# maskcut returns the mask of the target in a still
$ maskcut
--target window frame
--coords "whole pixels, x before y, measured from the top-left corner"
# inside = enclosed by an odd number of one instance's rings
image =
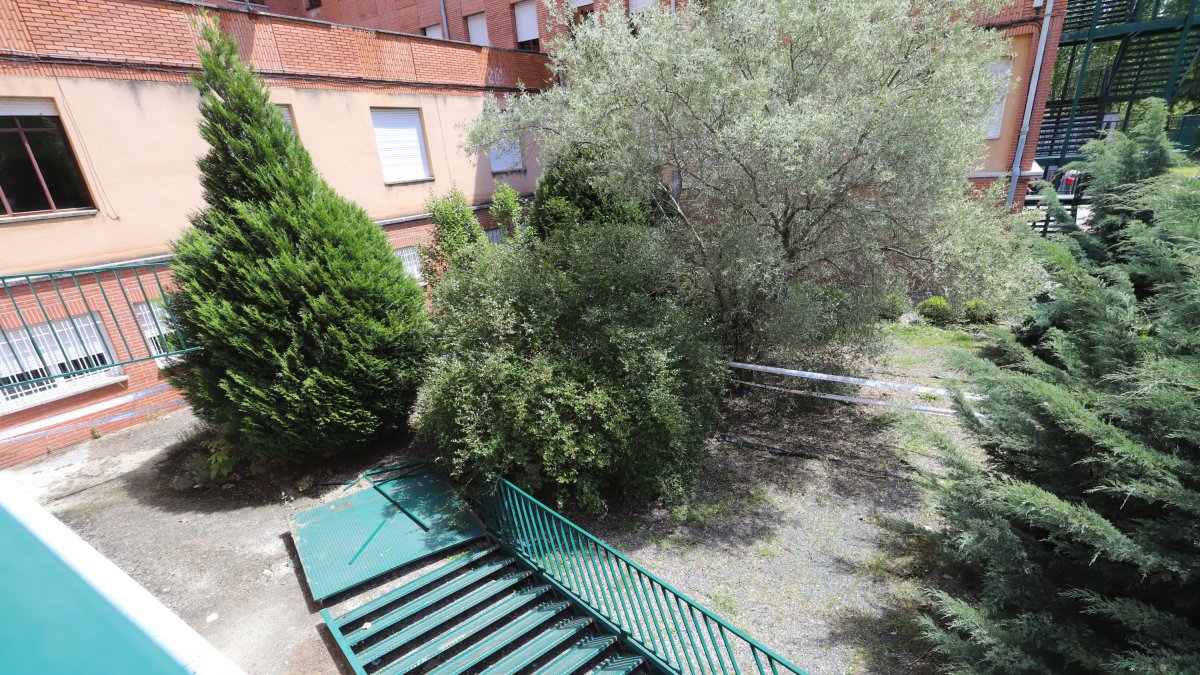
[[[0,388],[0,417],[15,412],[87,391],[127,380],[120,365],[110,365],[117,360],[109,335],[99,315],[90,312],[36,324],[32,324],[13,335],[10,331],[0,338],[0,362],[23,369],[2,377],[6,379],[39,371],[44,373],[28,380],[55,375],[61,376],[29,384],[25,388],[8,386]],[[96,369],[68,377],[55,361],[61,356],[67,365],[74,361],[94,359],[97,353],[86,351],[97,346],[106,362],[87,367]],[[37,359],[36,368],[26,369],[22,354],[28,356],[30,349]],[[72,338],[79,343],[81,356],[72,359],[70,343]],[[89,327],[94,333],[96,345],[83,338]],[[29,342],[27,349],[14,347],[13,341]],[[11,393],[19,390],[24,391],[14,397]],[[17,384],[23,380],[15,380],[8,385]]]
[[[371,116],[371,125],[376,144],[376,150],[385,186],[407,185],[434,181],[435,177],[433,171],[427,131],[422,108],[378,106],[368,108]],[[386,174],[386,169],[383,163],[383,156],[380,151],[378,131],[375,125],[374,112],[396,111],[411,111],[416,113],[418,139],[422,156],[423,167],[426,175],[422,177],[394,180],[389,180]]]
[[[1010,92],[1012,75],[1013,59],[1009,57],[1005,57],[989,65],[989,73],[998,78],[1003,76],[1003,82],[998,93],[998,99],[991,109],[988,114],[985,140],[998,140],[1003,136],[1004,128],[1004,117],[1008,97]]]
[[[64,217],[72,215],[84,215],[96,212],[96,198],[88,182],[84,168],[61,116],[56,114],[52,116],[59,121],[58,129],[44,128],[27,129],[21,125],[20,117],[51,117],[51,115],[0,115],[0,118],[7,117],[11,118],[15,126],[11,128],[0,126],[0,134],[14,133],[18,135],[28,159],[33,167],[39,185],[50,209],[18,212],[13,211],[2,186],[0,186],[0,222],[6,222],[10,219],[26,219],[42,217]],[[53,133],[59,132],[73,160],[78,171],[81,183],[90,205],[82,207],[57,208],[28,138],[27,133]]]
[[[140,331],[150,351],[150,355],[155,357],[155,363],[161,369],[171,366],[178,362],[178,356],[169,356],[172,350],[166,341],[167,336],[177,332],[169,324],[171,317],[165,306],[156,303],[154,298],[143,302],[133,303],[133,312]]]
[[[540,52],[540,40],[541,26],[538,25],[537,18],[537,0],[521,0],[511,5],[511,10],[514,29],[513,33],[516,49],[523,51]],[[527,7],[531,7],[534,14],[534,26],[536,33],[536,37],[530,38],[523,40],[519,40],[519,26],[518,7]]]
[[[486,11],[480,11],[463,17],[464,25],[468,41],[476,46],[487,47],[491,47],[490,36],[490,31],[487,20]],[[472,34],[471,27],[471,19],[475,17],[482,18],[483,42],[477,42]]]
[[[394,248],[395,255],[400,259],[406,273],[413,277],[419,285],[423,287],[428,285],[421,271],[419,250],[416,244]],[[406,254],[411,254],[413,269],[409,268],[410,262]]]
[[[508,143],[504,144],[506,149],[514,156],[516,161],[515,165],[504,167],[497,167],[497,158],[506,156],[497,148],[489,148],[488,152],[489,166],[493,175],[498,175],[512,173],[521,173],[526,171],[524,163],[523,146],[519,137]],[[515,153],[513,147],[515,144]]]

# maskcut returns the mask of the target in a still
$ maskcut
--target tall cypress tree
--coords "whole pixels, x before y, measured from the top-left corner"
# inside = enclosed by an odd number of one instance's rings
[[[1038,335],[1036,354],[1009,335],[997,334],[995,363],[976,363],[977,383],[990,397],[978,407],[986,419],[967,418],[989,459],[984,469],[958,456],[939,490],[940,509],[955,533],[945,548],[966,585],[964,594],[936,594],[937,621],[927,621],[928,634],[949,660],[949,673],[1200,673],[1200,239],[1200,187],[1193,181],[1168,176],[1124,191],[1132,212],[1153,215],[1151,222],[1129,221],[1116,235],[1117,264],[1091,267],[1080,249],[1057,244],[1051,255],[1057,285],[1046,313],[1055,317],[1054,327]]]
[[[206,20],[202,26],[201,71],[192,78],[200,93],[201,134],[211,148],[199,162],[206,208],[191,218],[191,226],[175,245],[172,267],[179,290],[175,303],[181,327],[202,350],[188,354],[173,377],[199,417],[224,429],[232,444],[256,461],[299,458],[309,453],[350,449],[405,423],[418,383],[431,331],[418,284],[406,274],[382,232],[360,207],[336,194],[317,172],[310,157],[269,97],[264,83],[238,55],[235,41]]]

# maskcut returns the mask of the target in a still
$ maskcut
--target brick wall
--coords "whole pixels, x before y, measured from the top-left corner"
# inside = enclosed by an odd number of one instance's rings
[[[243,54],[269,80],[303,80],[314,85],[361,87],[404,84],[418,91],[514,89],[519,83],[537,89],[549,84],[544,56],[500,48],[486,48],[373,30],[207,6],[208,10],[237,41]],[[174,0],[7,0],[0,4],[0,60],[10,72],[19,65],[43,72],[47,67],[62,67],[62,76],[136,77],[134,71],[173,76],[176,82],[198,67],[197,36],[192,24],[200,18],[202,5]],[[117,65],[126,72],[106,72]]]
[[[0,469],[90,438],[95,433],[106,434],[183,405],[181,394],[168,385],[155,360],[147,359],[118,368],[125,380],[102,380],[102,386],[73,394],[60,385],[45,394],[66,394],[28,408],[0,415]],[[98,320],[107,342],[112,363],[152,357],[152,352],[140,329],[133,306],[162,296],[160,289],[170,289],[171,278],[168,270],[144,268],[137,272],[102,272],[54,281],[44,280],[27,283],[9,283],[0,294],[0,328],[5,340],[16,340],[25,335],[25,327],[89,315]]]

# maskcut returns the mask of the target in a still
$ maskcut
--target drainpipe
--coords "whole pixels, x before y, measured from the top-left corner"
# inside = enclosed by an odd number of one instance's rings
[[[1006,208],[1011,209],[1015,200],[1017,185],[1020,179],[1022,170],[1021,165],[1027,142],[1030,128],[1030,122],[1037,93],[1054,4],[1054,0],[1046,0],[1045,7],[1033,72],[1031,78],[1020,134],[1012,167],[1010,184],[1006,201]]]
[[[443,30],[443,39],[450,40],[451,38],[448,27],[446,4],[445,0],[440,0],[440,7]]]

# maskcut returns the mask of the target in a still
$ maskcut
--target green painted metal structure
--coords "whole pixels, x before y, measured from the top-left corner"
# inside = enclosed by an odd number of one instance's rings
[[[170,293],[171,275],[166,263],[157,263],[60,271],[50,273],[0,276],[0,314],[6,315],[0,329],[0,400],[12,400],[40,393],[65,381],[112,372],[127,364],[166,358],[200,349],[190,344],[176,321]]]
[[[77,573],[43,542],[7,511],[0,506],[0,596],[3,600],[3,610],[0,614],[0,671],[8,675],[77,675],[82,672],[97,675],[182,675],[189,672]]]
[[[292,534],[313,599],[319,601],[353,588],[399,567],[450,549],[483,536],[483,529],[466,504],[455,495],[445,480],[421,462],[372,471],[364,477],[372,487],[295,515],[291,522]]]
[[[500,481],[483,506],[488,530],[512,552],[543,574],[545,579],[624,640],[659,671],[668,673],[740,675],[747,673],[780,675],[784,673],[803,675],[803,671],[671,586],[506,480]]]
[[[1101,130],[1128,124],[1129,111],[1135,102],[1152,96],[1172,100],[1200,54],[1200,0],[1071,0],[1067,5],[1051,91],[1046,105],[1035,157],[1048,173],[1081,157],[1079,150],[1083,143],[1098,137]]]
[[[396,675],[410,673],[510,675],[515,672],[554,675],[601,673],[620,675],[635,673],[733,675],[803,675],[804,672],[506,480],[500,482],[482,504],[488,532],[469,541],[416,578],[338,614],[325,609],[320,613],[335,642],[357,675]],[[307,575],[310,562],[301,557]]]

